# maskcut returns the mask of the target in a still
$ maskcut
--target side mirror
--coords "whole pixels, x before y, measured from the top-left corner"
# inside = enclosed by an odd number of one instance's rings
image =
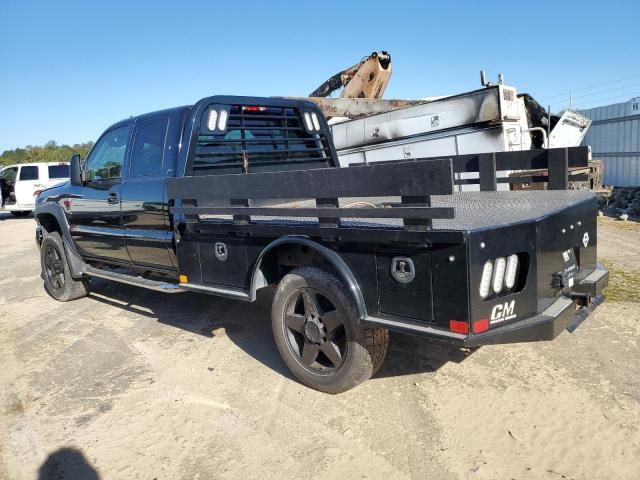
[[[70,181],[71,185],[76,186],[81,186],[83,185],[81,168],[80,163],[80,154],[74,154],[71,159],[70,164]]]

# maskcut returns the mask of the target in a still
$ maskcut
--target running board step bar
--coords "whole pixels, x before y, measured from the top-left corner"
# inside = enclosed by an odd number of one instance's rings
[[[249,293],[239,289],[227,288],[186,283],[182,283],[179,285],[182,289],[196,292],[209,294],[245,301],[252,301],[254,300]]]
[[[147,279],[140,276],[137,276],[100,269],[87,265],[82,272],[89,276],[96,277],[118,282],[136,286],[162,292],[167,293],[176,293],[184,291],[178,284]]]

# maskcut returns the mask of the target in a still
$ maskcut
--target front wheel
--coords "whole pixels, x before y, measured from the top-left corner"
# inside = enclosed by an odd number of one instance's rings
[[[314,267],[301,267],[287,274],[279,284],[272,307],[272,324],[275,341],[282,358],[289,369],[300,381],[314,389],[333,394],[343,392],[370,378],[381,366],[388,350],[388,330],[377,328],[361,328],[353,302],[346,293],[344,285],[330,273]]]
[[[59,301],[68,301],[80,298],[87,295],[89,288],[89,279],[76,279],[72,277],[66,256],[63,242],[59,232],[46,233],[42,241],[41,248],[41,257],[42,277],[44,281],[45,289],[50,296]]]

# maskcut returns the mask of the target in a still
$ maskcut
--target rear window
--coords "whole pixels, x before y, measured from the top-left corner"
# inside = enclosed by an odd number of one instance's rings
[[[22,181],[38,180],[39,175],[38,174],[38,166],[21,166],[19,180]]]
[[[132,158],[131,176],[136,177],[158,175],[162,172],[163,156],[168,120],[166,117],[159,117],[139,122],[137,126],[133,149]]]
[[[237,105],[230,108],[226,132],[199,131],[195,147],[191,150],[187,170],[187,175],[208,175],[218,173],[234,173],[281,170],[288,165],[296,164],[296,168],[316,168],[330,165],[331,151],[326,133],[309,133],[304,129],[299,112],[295,108],[275,107],[250,107]],[[202,124],[206,124],[206,119],[202,118]]]
[[[48,165],[48,173],[49,179],[58,179],[69,178],[70,174],[69,165]]]

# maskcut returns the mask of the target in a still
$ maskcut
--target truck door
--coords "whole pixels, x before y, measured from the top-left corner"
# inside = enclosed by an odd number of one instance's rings
[[[122,187],[122,200],[121,205],[126,247],[132,260],[136,264],[171,269],[173,268],[169,247],[171,243],[166,200],[164,185],[166,176],[173,167],[170,165],[172,156],[170,141],[167,143],[167,134],[169,127],[169,116],[156,116],[141,119],[136,122],[133,144],[128,167]]]
[[[83,169],[83,185],[80,197],[72,197],[69,212],[70,232],[83,255],[114,260],[120,262],[130,260],[125,244],[120,209],[120,198],[122,183],[122,170],[132,127],[122,126],[108,131],[100,138],[88,156]]]
[[[18,166],[13,166],[4,168],[0,174],[0,191],[2,198],[2,207],[15,203],[15,191],[14,193],[15,184],[18,172]]]
[[[44,184],[40,180],[40,170],[38,165],[21,165],[15,185],[15,189],[16,205],[35,205],[34,192],[44,188]]]

